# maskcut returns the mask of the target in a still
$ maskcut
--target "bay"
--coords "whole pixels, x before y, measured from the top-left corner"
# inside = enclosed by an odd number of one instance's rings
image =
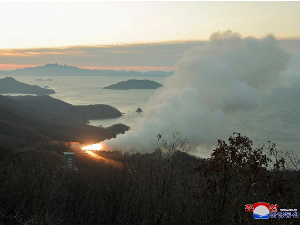
[[[281,85],[281,87],[274,88],[272,92],[268,94],[262,95],[262,105],[252,110],[238,112],[232,115],[229,119],[229,123],[232,131],[239,132],[243,135],[246,135],[258,145],[267,144],[268,141],[277,143],[278,148],[292,150],[295,152],[300,152],[300,145],[299,141],[300,131],[300,80],[294,80],[287,85]],[[154,94],[155,90],[119,90],[103,89],[103,87],[122,81],[130,79],[141,79],[143,78],[117,77],[74,77],[64,76],[42,77],[44,81],[38,81],[41,77],[31,76],[18,76],[14,79],[28,84],[37,85],[42,87],[47,86],[57,92],[51,96],[74,105],[107,104],[115,107],[125,114],[119,118],[100,120],[91,120],[90,124],[96,126],[109,126],[118,123],[122,123],[131,126],[136,118],[142,116],[142,113],[136,113],[137,108],[143,108],[148,99]],[[148,79],[163,84],[165,78],[159,77],[145,77],[144,79]],[[46,81],[46,79],[50,79],[53,81]]]

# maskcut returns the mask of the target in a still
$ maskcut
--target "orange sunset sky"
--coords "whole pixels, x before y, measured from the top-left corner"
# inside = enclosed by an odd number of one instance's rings
[[[270,33],[282,41],[285,48],[293,54],[299,54],[300,32],[299,26],[300,16],[300,2],[148,2],[144,1],[136,2],[121,1],[117,2],[74,2],[70,1],[64,2],[57,1],[49,2],[0,2],[1,13],[0,18],[1,33],[0,38],[0,70],[12,70],[27,67],[39,66],[51,63],[74,66],[91,69],[134,70],[143,71],[156,70],[169,71],[174,70],[177,61],[185,51],[196,44],[200,44],[207,40],[213,32],[222,31],[229,29],[244,36],[262,37]]]

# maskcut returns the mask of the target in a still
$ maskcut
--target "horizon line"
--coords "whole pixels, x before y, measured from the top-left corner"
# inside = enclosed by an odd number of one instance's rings
[[[166,72],[175,70],[175,67],[158,67],[152,66],[148,67],[134,66],[89,66],[80,66],[66,65],[69,66],[76,67],[81,69],[98,70],[106,70],[123,71],[121,70],[130,71],[137,71],[141,72],[152,71],[164,71]],[[0,70],[5,71],[13,71],[19,69],[29,68],[33,68],[48,65],[52,63],[47,63],[49,64],[41,65],[32,65],[12,64],[0,64]],[[64,65],[57,64],[57,65],[64,66]],[[11,69],[7,69],[7,67],[9,68]],[[55,64],[54,62],[53,65]]]

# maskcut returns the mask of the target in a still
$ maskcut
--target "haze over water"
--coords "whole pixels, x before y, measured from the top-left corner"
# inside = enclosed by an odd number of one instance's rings
[[[300,151],[299,143],[300,117],[299,113],[300,109],[300,103],[299,99],[300,93],[300,80],[295,79],[288,81],[282,78],[280,87],[274,88],[272,92],[262,96],[262,106],[243,112],[238,112],[230,117],[230,125],[233,132],[239,132],[253,140],[256,145],[266,144],[270,141],[276,143],[279,148],[285,148],[296,152]],[[43,77],[31,76],[27,77],[17,76],[14,78],[25,83],[38,85],[42,87],[47,86],[57,92],[51,96],[71,104],[77,105],[100,104],[107,104],[115,107],[123,113],[126,113],[122,117],[113,119],[97,120],[91,120],[91,125],[98,126],[108,126],[118,123],[123,123],[132,127],[135,119],[141,117],[143,113],[135,113],[138,107],[142,108],[149,98],[154,94],[155,90],[118,90],[104,89],[102,88],[111,84],[130,79],[141,79],[143,78],[119,77],[87,77],[72,77],[63,76]],[[153,78],[148,77],[144,79],[152,80],[162,84],[164,83],[164,78],[157,77]],[[51,79],[54,81],[38,81],[35,79]]]

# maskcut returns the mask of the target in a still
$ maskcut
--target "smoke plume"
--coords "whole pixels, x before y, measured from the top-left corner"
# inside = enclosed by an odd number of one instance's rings
[[[114,149],[132,149],[142,152],[153,151],[153,145],[158,144],[157,137],[158,133],[170,134],[174,128],[189,140],[194,150],[201,151],[201,146],[207,146],[211,144],[216,144],[217,139],[227,137],[231,132],[228,125],[228,117],[237,111],[249,110],[261,104],[260,93],[272,87],[276,82],[281,71],[287,67],[289,56],[279,45],[272,35],[259,39],[251,37],[243,38],[237,33],[226,31],[212,34],[209,41],[204,46],[197,46],[186,52],[177,63],[175,74],[167,78],[163,87],[157,90],[146,104],[142,118],[137,119],[131,130],[122,135],[117,136],[117,138],[105,141],[104,145]]]

